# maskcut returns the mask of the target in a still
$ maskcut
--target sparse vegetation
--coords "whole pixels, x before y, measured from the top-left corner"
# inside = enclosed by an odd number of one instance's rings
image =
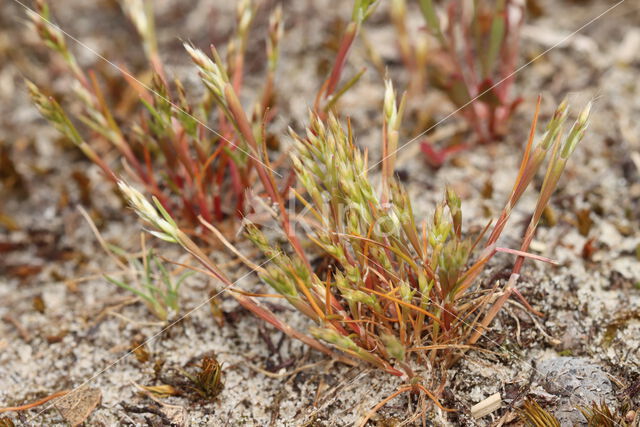
[[[408,2],[404,0],[393,0],[390,6],[390,17],[395,29],[400,57],[409,77],[407,92],[418,117],[425,115],[419,111],[423,107],[420,101],[428,92],[437,89],[445,95],[455,108],[454,113],[465,120],[471,132],[464,136],[463,142],[446,142],[443,147],[433,144],[428,135],[421,143],[422,150],[431,166],[440,167],[451,154],[477,144],[491,142],[502,138],[507,133],[509,120],[522,98],[511,95],[519,58],[520,28],[524,20],[525,9],[522,3],[510,0],[464,2],[459,0],[449,0],[442,2],[427,0],[417,1],[425,23],[424,29],[412,32],[408,25]],[[422,117],[423,126],[430,130],[436,126],[425,124],[433,121],[432,117]]]
[[[153,248],[147,248],[145,233],[140,234],[140,251],[136,253],[131,253],[122,248],[105,241],[87,212],[81,209],[82,214],[89,224],[105,253],[113,259],[120,269],[120,273],[116,278],[111,275],[103,275],[108,282],[134,294],[144,303],[152,314],[162,321],[165,322],[180,314],[180,304],[179,289],[183,282],[195,272],[190,270],[182,271],[170,271],[163,260],[156,254]]]
[[[21,199],[0,202],[0,297],[8,303],[0,306],[0,357],[9,374],[0,384],[0,414],[16,413],[17,418],[0,417],[0,425],[65,422],[198,425],[214,422],[310,425],[314,423],[460,425],[520,423],[529,426],[557,426],[576,417],[591,426],[637,425],[638,389],[635,361],[639,244],[634,234],[640,163],[630,100],[607,87],[595,87],[602,107],[593,121],[590,104],[571,115],[568,99],[581,104],[573,90],[594,82],[606,64],[616,70],[606,78],[619,79],[637,64],[622,52],[639,44],[635,34],[615,48],[590,36],[616,34],[583,25],[577,38],[523,73],[517,92],[513,90],[519,61],[542,57],[580,18],[554,29],[553,20],[522,22],[532,3],[516,0],[364,0],[300,3],[241,0],[213,5],[128,0],[86,5],[87,10],[107,12],[101,23],[123,25],[122,37],[88,36],[85,29],[98,18],[67,12],[68,0],[54,5],[64,29],[55,25],[46,0],[20,4],[28,13],[25,47],[0,30],[0,52],[16,62],[0,69],[0,96],[22,78],[34,105],[63,138],[34,136],[20,129],[0,134],[0,194]],[[565,366],[588,366],[607,400],[567,399],[568,391],[595,388]],[[16,112],[0,110],[19,126],[41,126],[28,99],[15,96]],[[560,185],[568,163],[592,122],[599,144],[580,150]],[[580,66],[590,79],[567,82],[555,77]],[[139,239],[127,214],[127,201],[146,228]],[[156,34],[156,22],[173,27],[179,18],[186,30]],[[213,286],[188,280],[196,272],[213,278]],[[450,169],[446,157],[472,146],[474,150],[456,158]],[[525,260],[558,266],[524,269]],[[362,61],[372,62],[378,72],[366,74]],[[136,33],[140,46],[121,48]],[[93,66],[83,50],[103,60]],[[138,51],[141,60],[119,65]],[[426,169],[419,145],[434,169]],[[609,53],[591,63],[601,47]],[[632,77],[621,87],[632,92]],[[526,42],[520,55],[520,29]],[[581,10],[554,4],[558,10]]]

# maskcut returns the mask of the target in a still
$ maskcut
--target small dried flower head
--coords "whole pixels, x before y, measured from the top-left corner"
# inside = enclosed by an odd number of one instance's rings
[[[398,131],[400,128],[404,107],[405,98],[403,96],[398,106],[396,97],[396,93],[394,90],[392,82],[390,79],[385,79],[385,85],[384,108],[385,120],[391,130]]]
[[[384,109],[385,116],[388,123],[393,124],[395,120],[393,119],[397,116],[396,99],[396,95],[394,90],[392,81],[386,78],[385,83]]]
[[[592,102],[590,101],[583,109],[580,114],[578,118],[578,121],[579,125],[584,127],[587,126],[592,106]]]
[[[565,115],[568,111],[568,99],[564,98],[562,102],[558,105],[554,114],[554,118],[559,118]],[[548,124],[551,125],[552,121]]]
[[[308,330],[310,330],[311,334],[317,338],[323,340],[336,346],[343,349],[354,351],[358,351],[359,347],[348,337],[340,334],[334,330],[329,328],[312,327]]]
[[[295,283],[287,275],[283,273],[279,266],[269,266],[266,273],[260,277],[275,290],[286,297],[297,297],[298,294]]]
[[[444,219],[444,208],[443,204],[439,204],[434,212],[433,225],[429,232],[429,242],[432,247],[441,247],[447,239],[451,230],[452,224]]]
[[[461,201],[459,197],[456,193],[451,187],[447,187],[446,192],[446,203],[449,208],[453,222],[454,230],[457,236],[459,237],[461,233],[462,216]]]
[[[560,131],[561,131],[564,124],[568,116],[569,111],[567,98],[565,98],[557,108],[552,118],[547,125],[545,133],[542,138],[540,145],[542,149],[546,150],[550,147]]]
[[[406,280],[402,280],[399,284],[399,288],[401,297],[403,301],[408,302],[412,300],[416,292]]]
[[[453,215],[461,209],[461,201],[459,197],[455,191],[452,187],[446,187],[446,196],[447,204],[449,208]]]

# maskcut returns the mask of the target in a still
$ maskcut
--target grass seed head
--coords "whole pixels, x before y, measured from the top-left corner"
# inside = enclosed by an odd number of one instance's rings
[[[123,181],[119,181],[118,185],[123,195],[128,201],[131,206],[141,219],[154,227],[156,230],[148,231],[153,235],[167,242],[178,243],[180,239],[179,234],[181,233],[176,223],[162,206],[158,200],[154,197],[155,206],[149,202],[143,194]]]
[[[573,152],[578,144],[583,138],[588,126],[592,102],[589,102],[580,113],[578,118],[572,127],[567,138],[566,139],[562,149],[561,156],[563,159],[567,159]]]
[[[229,79],[221,62],[218,57],[215,62],[209,58],[205,53],[198,49],[187,43],[182,43],[185,49],[193,61],[199,69],[200,75],[207,88],[224,104],[226,104],[225,93],[225,88],[228,83],[229,85]]]
[[[284,34],[284,22],[282,14],[282,8],[279,4],[269,18],[269,31],[267,41],[267,47],[268,67],[271,72],[275,72],[279,58],[280,43]]]
[[[53,97],[43,94],[37,86],[29,80],[25,80],[30,96],[35,105],[43,117],[53,124],[57,130],[71,140],[74,144],[79,145],[83,142],[82,138],[58,102]]]

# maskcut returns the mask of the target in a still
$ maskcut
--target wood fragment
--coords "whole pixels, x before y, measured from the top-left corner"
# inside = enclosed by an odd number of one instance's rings
[[[495,411],[501,407],[501,398],[500,393],[495,393],[484,400],[471,407],[471,413],[473,417],[477,419],[485,416]]]

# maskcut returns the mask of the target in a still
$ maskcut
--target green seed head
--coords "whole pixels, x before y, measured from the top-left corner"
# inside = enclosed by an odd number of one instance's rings
[[[150,203],[144,195],[123,181],[119,181],[118,185],[122,193],[136,212],[142,219],[157,229],[150,233],[163,240],[174,243],[178,243],[180,232],[176,224],[162,206],[157,199],[153,199],[156,206]]]
[[[571,155],[584,136],[585,133],[588,126],[590,113],[592,105],[590,101],[581,112],[571,129],[564,143],[561,154],[561,158],[566,159]]]

